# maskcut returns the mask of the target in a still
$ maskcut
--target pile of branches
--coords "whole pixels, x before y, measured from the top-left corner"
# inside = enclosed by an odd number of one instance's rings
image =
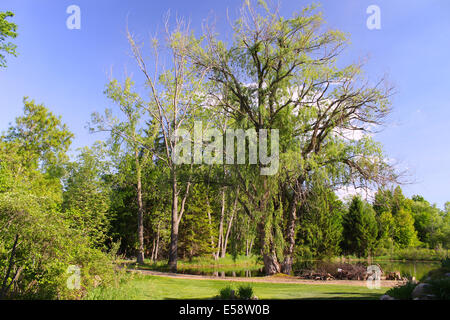
[[[334,263],[322,263],[311,269],[304,269],[296,273],[301,279],[323,280],[367,280],[368,276],[367,267],[362,264],[335,263]]]

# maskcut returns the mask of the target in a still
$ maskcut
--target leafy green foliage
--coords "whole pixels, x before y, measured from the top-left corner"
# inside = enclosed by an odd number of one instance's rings
[[[56,178],[61,178],[63,174],[63,165],[67,162],[68,158],[66,153],[70,147],[73,135],[68,129],[66,125],[61,122],[61,118],[54,115],[43,104],[36,104],[32,99],[24,98],[24,114],[16,119],[15,125],[10,127],[3,141],[16,144],[17,148],[16,152],[22,161],[21,165],[32,170],[41,169],[46,173]]]
[[[17,46],[10,42],[6,42],[8,38],[13,39],[17,37],[17,25],[7,20],[8,18],[15,17],[13,13],[9,11],[4,12],[0,12],[0,67],[6,67],[6,57],[2,52],[13,55],[13,56],[17,56],[16,50]]]
[[[384,189],[379,189],[375,195],[373,206],[377,214],[379,233],[378,238],[380,247],[391,249],[393,247],[407,248],[421,246],[438,250],[441,248],[448,248],[450,239],[450,220],[445,211],[440,210],[435,206],[426,201],[422,196],[416,195],[409,199],[404,196],[400,187],[396,187],[394,190]]]
[[[239,286],[238,291],[238,296],[240,299],[247,300],[252,299],[254,294],[253,291],[253,287],[249,285],[242,285],[244,286]]]
[[[232,293],[233,295],[234,290],[231,286],[227,286],[227,287],[221,289],[219,293],[220,298],[223,300],[230,300],[232,297]]]
[[[393,239],[395,235],[395,221],[390,211],[384,211],[380,214],[377,214],[376,216],[378,227],[378,245],[383,248],[391,249],[394,245],[394,241]]]
[[[436,295],[437,299],[444,300],[450,300],[450,277],[446,277],[446,278],[432,280],[428,281],[431,286],[431,292],[435,295]]]
[[[68,221],[71,221],[71,226],[82,232],[87,238],[92,240],[94,244],[98,245],[103,244],[109,227],[109,223],[107,215],[109,209],[110,199],[110,191],[108,182],[106,181],[108,173],[108,165],[102,160],[104,153],[100,145],[96,145],[92,149],[86,148],[82,149],[78,157],[77,161],[73,162],[68,165],[62,208]]]
[[[253,287],[249,284],[245,285],[240,285],[236,291],[233,286],[229,285],[224,288],[220,289],[219,294],[219,298],[223,300],[235,300],[233,299],[247,300],[251,299],[254,296]]]
[[[449,271],[450,273],[450,259],[448,256],[447,258],[442,260],[441,265],[441,267],[447,271]]]
[[[67,158],[66,154],[72,135],[61,121],[44,107],[25,100],[25,114],[16,119],[16,123],[0,141],[0,257],[1,297],[20,299],[29,298],[52,299],[81,298],[89,288],[100,285],[107,285],[114,281],[113,257],[92,246],[91,234],[84,233],[84,228],[79,228],[72,216],[62,214],[63,188],[61,181]],[[70,276],[67,272],[69,266],[78,266],[81,270],[81,289],[70,290],[66,282]]]
[[[417,231],[418,239],[427,245],[431,248],[436,248],[440,245],[444,245],[449,241],[446,238],[448,227],[445,222],[445,215],[435,206],[433,206],[422,197],[418,196],[413,196],[412,200],[409,203],[414,221],[414,227]]]
[[[406,284],[402,285],[390,289],[385,293],[388,295],[394,298],[401,300],[412,300],[411,295],[414,289],[417,285],[415,282],[407,282]]]
[[[405,247],[414,246],[419,244],[417,237],[417,233],[414,227],[414,219],[411,214],[411,212],[405,209],[401,208],[395,216],[395,226],[396,230],[394,238],[396,242],[400,247],[405,248]]]

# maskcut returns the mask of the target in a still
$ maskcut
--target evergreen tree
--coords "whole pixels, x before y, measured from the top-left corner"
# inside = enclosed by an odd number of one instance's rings
[[[297,235],[300,254],[304,254],[309,255],[314,258],[318,258],[331,257],[340,254],[340,244],[342,240],[342,235],[343,229],[342,224],[342,220],[344,212],[344,207],[342,203],[332,191],[325,188],[315,187],[312,191],[313,193],[308,200],[300,210],[299,227]]]
[[[343,225],[344,229],[343,234],[344,239],[343,242],[343,246],[346,253],[352,254],[356,254],[359,256],[367,256],[376,246],[378,230],[374,211],[370,205],[362,201],[360,197],[356,196],[352,199],[348,212],[345,216]]]
[[[209,227],[209,221],[206,209],[207,205],[206,200],[204,196],[206,191],[204,185],[200,184],[196,184],[191,188],[191,192],[186,207],[184,217],[181,224],[179,239],[179,251],[183,257],[191,259],[195,256],[199,256],[209,254],[213,252],[214,248],[211,247],[211,235],[212,230]]]

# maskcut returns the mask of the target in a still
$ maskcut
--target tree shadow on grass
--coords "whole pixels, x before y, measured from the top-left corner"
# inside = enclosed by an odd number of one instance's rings
[[[323,293],[331,296],[327,297],[309,297],[303,298],[281,299],[272,298],[274,299],[267,299],[257,300],[254,302],[267,300],[272,301],[283,300],[302,301],[317,301],[326,300],[349,301],[353,301],[360,300],[358,301],[371,300],[378,300],[382,294],[372,293],[374,294],[368,293],[366,294],[354,293],[330,292]],[[163,300],[180,300],[203,301],[227,301],[227,300],[222,300],[215,298],[207,298],[209,299],[201,298],[178,299],[176,298],[163,298]],[[233,300],[235,301],[244,301],[242,300]],[[356,295],[353,297],[348,295]],[[345,294],[347,296],[341,296]],[[228,301],[232,301],[232,300],[228,300]]]
[[[375,293],[363,293],[365,294],[358,293],[354,293],[332,292],[327,292],[323,294],[326,294],[331,296],[329,297],[313,297],[294,299],[297,300],[379,300],[379,299],[382,295],[383,294]],[[350,296],[353,295],[355,296]]]

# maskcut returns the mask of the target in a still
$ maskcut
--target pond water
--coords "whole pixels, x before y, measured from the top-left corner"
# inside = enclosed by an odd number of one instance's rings
[[[399,271],[403,277],[410,277],[412,276],[419,280],[423,278],[428,272],[441,266],[441,262],[408,262],[378,262],[383,271],[393,272],[394,271]]]
[[[385,273],[390,272],[399,272],[404,277],[414,277],[419,280],[423,278],[429,271],[439,268],[440,264],[439,262],[405,261],[378,261],[374,262],[360,261],[346,261],[346,263],[357,264],[362,264],[366,266],[373,264],[378,264]],[[203,268],[188,267],[190,268],[179,268],[178,273],[185,274],[211,276],[220,278],[231,277],[260,277],[265,275],[262,266],[257,265],[257,266],[246,267],[238,266],[234,268],[231,265],[224,268],[217,267]],[[328,262],[318,261],[301,261],[294,266],[294,274],[298,274],[303,270],[313,270]]]
[[[422,279],[429,271],[439,268],[441,264],[440,262],[414,261],[345,261],[345,263],[354,264],[361,264],[366,267],[370,265],[379,265],[382,270],[385,274],[391,272],[400,272],[401,276],[409,278],[414,277],[418,280]],[[328,262],[318,261],[303,261],[296,264],[294,273],[298,273],[304,270],[313,270]]]
[[[248,267],[243,269],[242,267],[230,268],[232,267],[227,267],[226,270],[219,268],[221,267],[215,268],[178,268],[177,273],[184,274],[211,276],[220,278],[231,277],[260,277],[265,275],[262,267],[258,266]]]

